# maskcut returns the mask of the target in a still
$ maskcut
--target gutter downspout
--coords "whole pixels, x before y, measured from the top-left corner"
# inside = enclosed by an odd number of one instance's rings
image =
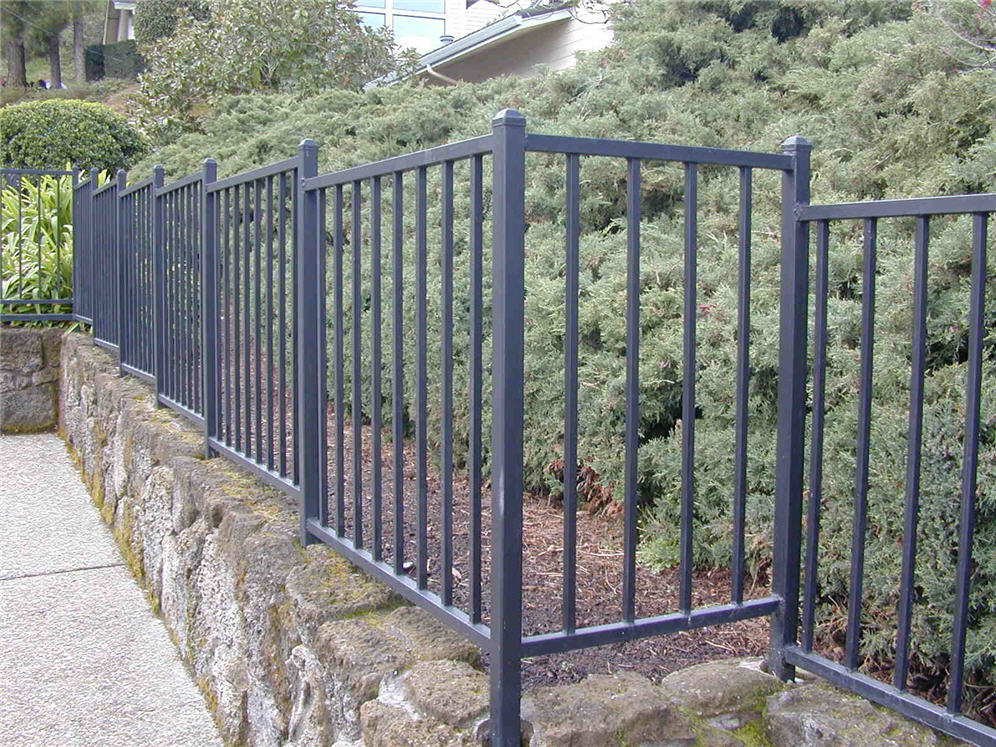
[[[437,71],[428,63],[425,64],[425,69],[428,74],[450,85],[458,85],[459,81]]]

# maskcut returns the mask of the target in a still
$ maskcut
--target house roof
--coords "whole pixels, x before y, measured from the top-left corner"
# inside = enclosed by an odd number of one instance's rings
[[[431,68],[449,64],[463,58],[468,57],[491,45],[522,35],[551,24],[568,20],[571,16],[569,7],[558,6],[542,8],[530,8],[511,14],[425,54],[420,57],[414,75],[419,75]],[[367,84],[367,88],[383,85],[388,85],[398,81],[398,76],[391,74],[374,80]]]

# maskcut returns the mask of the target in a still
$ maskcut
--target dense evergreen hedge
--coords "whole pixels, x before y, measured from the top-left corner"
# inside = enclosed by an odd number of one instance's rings
[[[0,109],[0,161],[4,166],[18,168],[62,168],[67,164],[74,164],[84,168],[94,167],[111,171],[130,166],[148,151],[145,139],[124,117],[103,104],[73,100],[57,99],[25,102]]]
[[[303,136],[319,140],[324,171],[486,132],[493,113],[506,106],[524,111],[532,131],[744,148],[773,152],[786,137],[801,133],[813,142],[813,201],[824,202],[996,190],[996,79],[992,70],[967,70],[946,27],[931,13],[905,2],[735,2],[683,3],[645,0],[619,8],[616,44],[562,74],[422,90],[401,87],[312,97],[236,97],[225,102],[200,133],[187,135],[155,155],[175,177],[193,170],[210,154],[227,174],[289,156]],[[926,684],[946,671],[952,608],[963,428],[969,261],[968,220],[936,220],[931,235],[928,371],[914,633],[916,669]],[[643,563],[665,567],[677,561],[681,429],[682,181],[679,167],[646,166],[641,284],[641,439],[639,483],[643,511]],[[705,567],[727,565],[730,557],[737,296],[737,173],[702,168],[700,177],[698,320],[696,561]],[[869,666],[890,661],[894,643],[904,496],[912,284],[912,225],[898,220],[880,226],[870,506],[864,619]],[[625,164],[607,159],[583,160],[581,320],[581,459],[590,470],[586,498],[620,497],[624,411]],[[820,614],[825,645],[838,644],[846,607],[853,505],[861,287],[861,226],[840,222],[832,229],[830,321]],[[529,156],[527,257],[527,479],[533,488],[558,493],[563,417],[564,260],[562,159]],[[763,576],[770,559],[777,376],[779,237],[778,176],[755,174],[748,526],[751,570]],[[977,530],[968,662],[976,683],[996,683],[996,397],[996,345],[987,332]],[[457,340],[466,340],[468,321],[466,224],[459,224],[455,275]],[[435,242],[430,253],[430,361],[439,360],[439,254]],[[467,437],[465,342],[455,358],[458,439]],[[439,367],[430,365],[430,433],[439,433]],[[406,330],[414,330],[414,285],[406,287]],[[987,331],[996,321],[996,284],[987,291]],[[988,708],[986,691],[971,691],[976,708]],[[390,392],[390,356],[385,354],[384,384]],[[350,302],[347,277],[347,356]]]

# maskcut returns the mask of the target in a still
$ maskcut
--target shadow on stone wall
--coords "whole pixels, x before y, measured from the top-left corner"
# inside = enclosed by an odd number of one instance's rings
[[[58,416],[58,403],[61,341],[64,330],[60,328],[23,328],[0,324],[0,433],[32,433],[55,429]]]

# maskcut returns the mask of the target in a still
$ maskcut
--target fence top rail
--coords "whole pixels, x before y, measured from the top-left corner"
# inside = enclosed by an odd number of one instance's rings
[[[797,206],[796,211],[797,218],[802,221],[928,216],[935,215],[949,215],[973,213],[996,213],[996,192],[988,194],[975,194],[858,202],[821,205]]]
[[[124,190],[119,193],[119,197],[123,197],[127,196],[151,186],[154,181],[154,177],[150,176],[135,183],[129,186]]]
[[[492,152],[493,148],[493,135],[485,135],[461,141],[357,166],[304,179],[302,184],[307,191],[341,185],[380,176],[387,176],[421,167],[441,164],[447,161],[458,160]]]
[[[54,304],[72,304],[73,298],[57,298],[53,299],[49,298],[0,298],[0,306],[7,305],[17,305]]]
[[[156,189],[156,195],[163,195],[191,185],[203,180],[203,171],[198,171],[183,177]]]
[[[526,139],[526,151],[639,159],[704,164],[710,164],[778,170],[791,170],[794,165],[793,157],[787,155],[728,149],[621,140],[538,134],[528,133]]]
[[[294,170],[300,165],[300,160],[297,156],[264,166],[254,170],[240,173],[209,183],[205,189],[209,193],[244,184]]]
[[[76,172],[69,170],[37,169],[1,168],[0,169],[0,175],[23,175],[54,176],[73,176]]]
[[[115,179],[111,179],[102,186],[98,188],[94,191],[93,196],[96,197],[112,190],[117,188],[117,183]]]

